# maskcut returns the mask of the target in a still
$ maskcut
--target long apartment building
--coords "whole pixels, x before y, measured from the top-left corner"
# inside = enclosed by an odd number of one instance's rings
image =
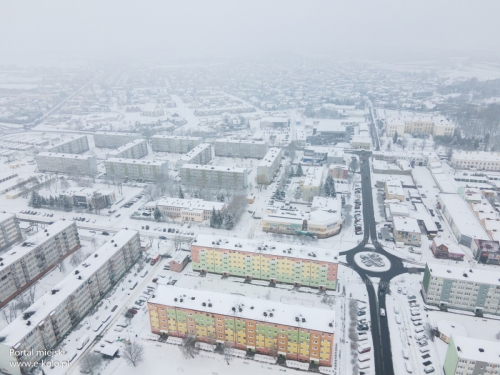
[[[168,176],[168,163],[164,161],[144,160],[128,159],[110,158],[105,161],[106,174],[108,179],[123,179],[128,178],[138,180],[154,181]]]
[[[133,141],[140,138],[140,134],[136,133],[131,133],[109,132],[95,132],[93,135],[95,147],[102,148],[110,148],[112,149],[117,148]]]
[[[182,221],[187,221],[202,222],[210,219],[214,210],[218,212],[223,212],[226,207],[226,203],[222,202],[213,202],[200,199],[165,198],[154,202],[148,202],[145,206],[146,209],[152,211],[158,208],[164,218],[181,218]]]
[[[228,167],[207,165],[185,164],[180,168],[180,173],[182,184],[189,186],[202,186],[210,188],[217,188],[238,189],[236,190],[245,189],[248,185],[248,177],[247,170],[243,168]]]
[[[177,337],[192,335],[199,341],[224,346],[227,342],[237,349],[267,355],[276,355],[282,358],[316,364],[322,366],[332,366],[334,342],[335,316],[332,310],[321,309],[280,303],[274,301],[248,298],[242,295],[227,294],[189,289],[163,285],[159,285],[153,297],[149,299],[148,304],[151,331],[156,334],[166,334]]]
[[[113,158],[138,159],[139,159],[147,155],[148,153],[147,141],[144,139],[137,139],[130,142],[106,154],[106,159]]]
[[[407,133],[431,134],[434,136],[453,136],[455,129],[455,125],[451,123],[443,116],[433,116],[413,115],[408,114],[404,115],[388,117],[385,121],[385,130],[387,135],[392,137],[396,132],[400,135]]]
[[[42,152],[36,155],[36,161],[39,172],[46,172],[63,173],[79,175],[94,175],[98,173],[96,160],[95,156],[87,155],[80,155],[46,152]]]
[[[2,250],[16,242],[21,240],[22,236],[21,232],[16,215],[7,213],[0,213],[0,250]]]
[[[151,138],[152,151],[157,152],[163,152],[182,153],[186,153],[193,149],[202,142],[202,138],[200,137],[174,136],[160,135],[156,135]]]
[[[73,221],[58,221],[51,225],[36,235],[31,237],[21,244],[2,254],[0,262],[0,307],[4,305],[22,292],[40,278],[61,260],[80,247],[80,241],[76,225]]]
[[[445,375],[500,375],[500,343],[458,335],[453,335],[450,339],[444,361],[443,368]]]
[[[299,246],[274,242],[264,242],[231,237],[218,237],[211,235],[198,235],[190,244],[193,270],[205,273],[215,273],[227,276],[238,276],[250,279],[268,280],[272,283],[285,283],[297,286],[306,286],[315,287],[323,290],[328,289],[337,289],[338,262],[331,261],[338,255],[333,251],[329,252],[323,249]]]
[[[26,361],[38,361],[45,356],[37,351],[53,349],[86,315],[93,308],[133,265],[140,255],[140,239],[137,231],[129,230],[121,230],[91,256],[26,310],[23,315],[18,317],[0,332],[0,371],[7,374],[20,375],[20,368],[12,363]],[[10,353],[11,348],[17,351],[27,351],[17,355]],[[100,324],[92,318],[93,324]],[[101,316],[103,322],[106,316]]]
[[[282,150],[279,148],[271,148],[262,160],[259,162],[257,170],[257,183],[262,184],[269,185],[274,177],[280,166],[282,158]]]
[[[405,152],[374,151],[372,153],[373,159],[386,161],[388,162],[395,163],[400,160],[404,160],[408,161],[411,165],[415,166],[425,166],[429,164],[429,159],[433,160],[433,159],[437,160],[437,157],[433,153],[424,151],[413,151],[405,150]]]
[[[64,141],[47,149],[48,152],[64,153],[69,154],[80,154],[90,149],[89,148],[88,138],[86,135],[76,136],[69,140]]]
[[[217,139],[214,143],[215,153],[216,156],[230,157],[251,158],[261,158],[265,157],[268,151],[268,147],[267,142],[263,141],[249,140],[218,139]]]
[[[212,160],[213,152],[213,146],[208,143],[203,143],[198,145],[180,158],[177,164],[179,165],[190,164],[199,164],[203,165],[207,164]]]
[[[451,163],[454,168],[461,169],[472,169],[494,171],[500,171],[500,152],[472,151],[456,151],[452,153]]]
[[[500,281],[498,272],[481,269],[472,269],[463,267],[458,267],[441,264],[426,264],[422,286],[422,291],[425,302],[430,305],[434,305],[440,307],[470,311],[476,313],[485,313],[489,314],[500,315]]]

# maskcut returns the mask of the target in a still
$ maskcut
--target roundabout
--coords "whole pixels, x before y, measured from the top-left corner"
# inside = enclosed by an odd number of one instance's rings
[[[385,272],[391,269],[391,264],[389,260],[386,256],[374,252],[365,251],[355,254],[354,259],[355,263],[361,268],[368,271],[375,272]]]

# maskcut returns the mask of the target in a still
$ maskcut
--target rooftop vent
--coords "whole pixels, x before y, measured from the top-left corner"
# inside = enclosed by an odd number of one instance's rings
[[[94,257],[97,258],[98,256],[98,254],[95,254]]]
[[[174,301],[177,302],[179,300],[176,298],[174,298]]]
[[[79,274],[79,270],[75,270],[75,275]]]
[[[484,349],[482,348],[477,349],[479,350],[479,352],[483,353],[484,351]]]
[[[206,306],[206,303],[204,302],[203,301],[202,306]]]
[[[305,318],[302,318],[302,322],[305,323],[306,322]]]
[[[333,327],[333,323],[329,323],[329,327]]]
[[[208,307],[212,307],[212,303],[210,303],[209,302]]]
[[[195,300],[195,297],[191,297],[191,300]]]
[[[268,314],[267,313],[267,312],[264,312],[263,314],[266,318]]]

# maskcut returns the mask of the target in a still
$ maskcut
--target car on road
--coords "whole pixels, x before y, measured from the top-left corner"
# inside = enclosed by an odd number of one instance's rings
[[[366,312],[363,310],[359,310],[357,313],[358,316],[361,316],[366,315]]]
[[[109,233],[107,231],[103,231],[102,234],[102,235],[109,236]]]
[[[167,240],[167,237],[165,236],[159,236],[159,239],[166,240]]]
[[[384,317],[386,314],[385,309],[384,308],[380,308],[380,315]]]
[[[135,309],[132,308],[128,309],[128,313],[129,311],[130,313],[135,315],[135,313],[136,315],[138,311]]]

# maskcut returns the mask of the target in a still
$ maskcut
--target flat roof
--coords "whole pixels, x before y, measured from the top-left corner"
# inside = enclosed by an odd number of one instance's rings
[[[190,140],[200,140],[203,138],[199,137],[181,136],[162,135],[155,135],[150,138],[159,139],[171,139]]]
[[[142,143],[146,143],[146,140],[144,139],[136,139],[134,140],[129,142],[109,152],[108,155],[111,155],[118,154],[135,146]]]
[[[197,155],[205,150],[205,149],[213,147],[212,146],[212,145],[208,143],[201,143],[185,154],[181,156],[180,160],[190,160]]]
[[[107,242],[96,251],[93,256],[89,257],[80,265],[29,307],[23,312],[35,312],[29,319],[33,323],[29,326],[26,325],[27,320],[24,320],[22,315],[19,316],[0,332],[0,337],[5,337],[3,344],[14,346],[39,324],[65,300],[81,286],[85,284],[90,277],[99,269],[119,250],[134,236],[139,232],[125,229],[118,232]],[[52,290],[57,290],[56,294],[52,294]]]
[[[246,168],[227,167],[225,166],[203,165],[195,164],[185,164],[181,166],[181,169],[196,169],[209,171],[211,170],[216,171],[229,172],[244,173],[247,171]]]
[[[278,242],[253,240],[241,238],[229,237],[223,237],[212,235],[199,234],[191,243],[192,245],[212,248],[217,249],[225,249],[244,252],[258,253],[270,255],[276,255],[282,257],[287,257],[338,263],[334,258],[338,256],[338,252],[330,249],[316,248],[309,245],[302,245],[286,244]]]
[[[266,141],[250,140],[239,140],[235,139],[223,138],[224,139],[219,139],[215,140],[215,143],[225,143],[244,144],[251,144],[266,145],[267,143]]]
[[[394,227],[396,231],[400,231],[414,233],[421,233],[420,228],[416,219],[408,217],[397,216],[393,216],[393,221]]]
[[[106,160],[105,159],[105,163],[109,162],[113,163],[128,164],[149,165],[153,165],[160,166],[164,165],[168,163],[167,161],[152,160],[140,159],[128,159],[114,158],[110,158]]]
[[[139,137],[142,136],[138,133],[131,133],[113,132],[101,131],[97,131],[92,134],[97,135],[101,135],[120,136],[128,136],[126,137],[133,136]]]
[[[483,362],[493,364],[500,364],[500,343],[497,342],[479,339],[466,336],[457,335],[453,334],[452,337],[453,343],[458,353],[459,358]]]
[[[221,210],[225,207],[225,203],[221,202],[205,201],[206,200],[191,198],[193,199],[169,198],[164,198],[154,202],[147,202],[146,207],[164,206],[180,207],[186,210],[197,210],[195,209],[204,210],[211,210],[214,208],[217,210]]]
[[[460,266],[449,265],[438,263],[433,263],[431,264],[427,263],[426,266],[429,270],[431,275],[434,277],[446,279],[456,280],[482,284],[500,286],[500,274],[496,271],[485,269],[475,269],[471,268],[466,265]]]
[[[57,153],[53,152],[41,152],[36,155],[37,157],[41,156],[46,157],[60,158],[77,159],[95,159],[95,157],[96,156],[83,154],[84,155],[76,154]]]
[[[500,152],[474,151],[454,151],[452,155],[452,160],[459,160],[484,161],[500,161]]]
[[[13,217],[15,218],[16,216],[15,214],[9,213],[0,213],[0,222],[4,222],[4,221]]]
[[[266,154],[263,159],[259,162],[258,166],[261,167],[267,167],[272,165],[275,161],[281,154],[281,149],[279,148],[271,148]]]
[[[308,167],[306,172],[304,181],[303,186],[320,186],[322,181],[323,173],[324,172],[323,167]]]
[[[333,334],[335,327],[335,311],[328,309],[314,308],[296,305],[284,304],[269,300],[250,298],[240,295],[221,293],[203,290],[203,291],[159,284],[153,297],[149,299],[148,304],[152,303],[162,305],[221,315],[230,316],[258,321],[323,332]]]

